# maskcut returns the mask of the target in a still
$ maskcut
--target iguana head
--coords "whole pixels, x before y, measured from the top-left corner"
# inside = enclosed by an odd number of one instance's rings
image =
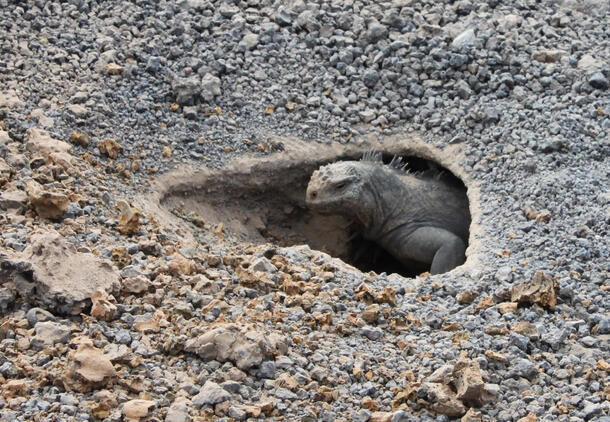
[[[312,209],[322,213],[343,215],[348,217],[354,211],[362,207],[363,193],[363,175],[362,164],[358,162],[348,161],[336,162],[322,167],[313,173],[307,188],[306,197],[306,203]]]

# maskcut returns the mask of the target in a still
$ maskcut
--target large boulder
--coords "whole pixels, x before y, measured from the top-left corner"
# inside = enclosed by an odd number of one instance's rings
[[[24,299],[32,304],[39,305],[56,313],[79,315],[86,306],[91,305],[91,298],[98,289],[111,293],[120,290],[119,275],[110,262],[89,253],[80,253],[61,236],[56,232],[38,232],[31,236],[28,247],[21,253],[0,254],[0,282],[17,291]]]

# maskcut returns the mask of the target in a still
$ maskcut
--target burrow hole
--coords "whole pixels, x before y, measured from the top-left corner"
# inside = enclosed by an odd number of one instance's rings
[[[301,163],[275,165],[272,161],[264,162],[247,172],[221,170],[192,185],[183,183],[177,188],[166,194],[162,202],[165,207],[186,219],[195,223],[223,224],[223,231],[236,239],[256,243],[272,243],[279,246],[308,245],[313,249],[323,251],[365,272],[374,271],[378,273],[397,273],[406,277],[413,277],[430,269],[427,265],[414,263],[407,268],[376,244],[363,238],[352,224],[343,217],[322,215],[308,209],[305,204],[305,192],[312,173],[321,166],[336,161],[361,159],[361,154],[357,156],[337,156],[332,159],[308,160]],[[463,191],[466,197],[466,188],[461,180],[436,162],[410,155],[401,155],[408,169],[414,172],[439,174],[444,181]],[[383,153],[383,161],[388,164],[395,155]]]

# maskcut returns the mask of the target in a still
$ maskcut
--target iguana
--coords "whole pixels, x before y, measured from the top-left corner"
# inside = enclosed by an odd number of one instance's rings
[[[469,233],[470,217],[465,190],[445,182],[439,177],[425,177],[408,172],[401,158],[395,157],[390,164],[383,164],[381,152],[372,152],[364,155],[361,161],[341,161],[323,166],[312,174],[306,193],[306,203],[310,209],[326,214],[340,215],[357,224],[364,238],[375,242],[407,267],[415,263],[428,265],[432,274],[447,272],[465,262],[465,251]]]

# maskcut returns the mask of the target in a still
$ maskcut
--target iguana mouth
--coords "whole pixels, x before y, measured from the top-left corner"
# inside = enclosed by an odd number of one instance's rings
[[[326,200],[313,200],[307,199],[307,206],[313,210],[319,213],[324,214],[330,214],[337,211],[330,205],[334,204],[334,201]]]

